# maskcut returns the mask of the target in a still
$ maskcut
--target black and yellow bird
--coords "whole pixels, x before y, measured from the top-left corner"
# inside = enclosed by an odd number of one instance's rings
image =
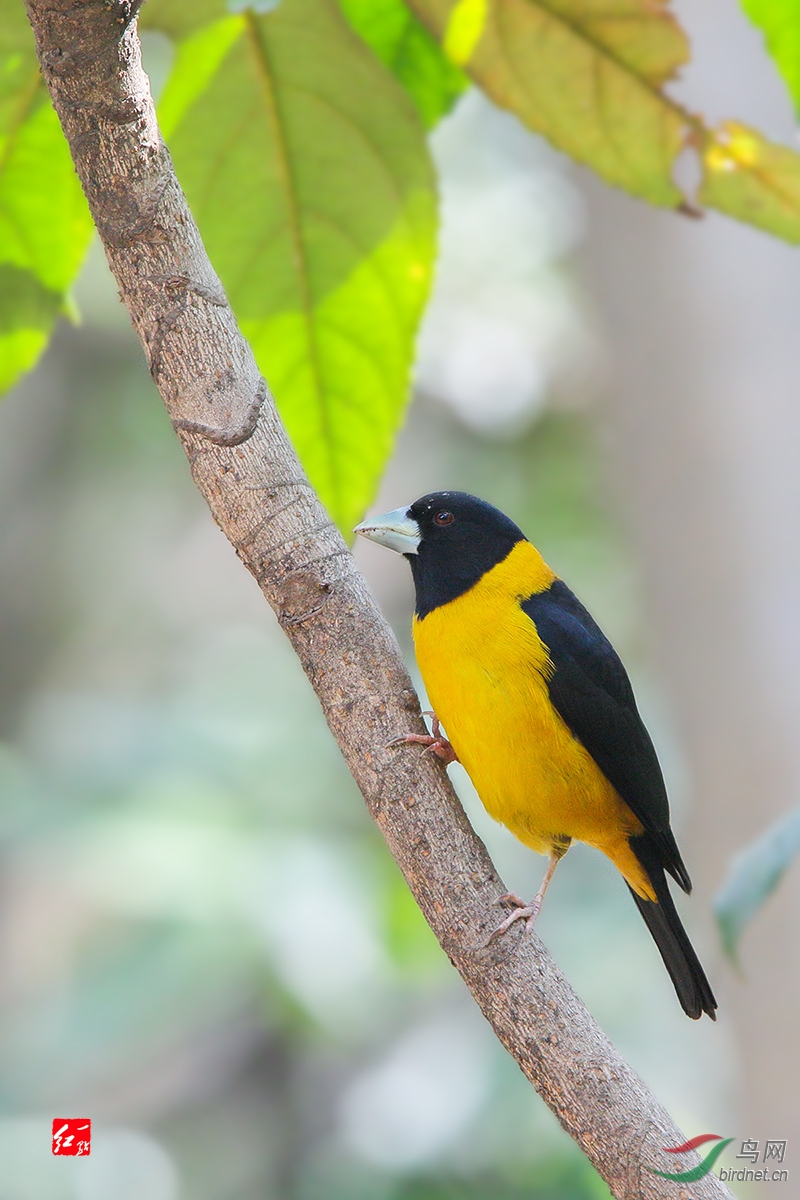
[[[666,880],[668,872],[687,894],[692,886],[670,827],[667,795],[656,753],[637,709],[629,679],[619,657],[589,613],[507,515],[465,492],[429,493],[408,507],[364,521],[355,531],[408,557],[417,594],[413,630],[417,661],[435,713],[433,735],[407,738],[429,745],[447,761],[461,760],[490,816],[507,826],[522,842],[551,860],[541,888],[529,906],[511,896],[502,898],[514,909],[498,928],[500,934],[521,917],[532,927],[555,867],[574,839],[592,845],[607,855],[622,874],[662,956],[684,1010],[690,1017],[715,1016],[716,1002],[704,972],[678,916]],[[439,734],[439,720],[447,731],[447,740]]]

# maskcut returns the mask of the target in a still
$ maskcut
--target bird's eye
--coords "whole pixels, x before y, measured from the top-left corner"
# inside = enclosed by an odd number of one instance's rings
[[[454,517],[453,513],[447,510],[440,510],[434,517],[434,522],[437,526],[444,527],[451,525],[454,521]]]

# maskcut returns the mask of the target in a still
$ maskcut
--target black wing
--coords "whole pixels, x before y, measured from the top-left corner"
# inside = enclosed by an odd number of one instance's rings
[[[580,741],[659,848],[662,864],[687,892],[692,887],[669,826],[669,809],[665,785],[653,744],[639,714],[628,676],[615,650],[586,609],[562,581],[557,579],[546,591],[529,596],[521,605],[548,649],[554,670],[548,684],[551,701],[575,738]]]

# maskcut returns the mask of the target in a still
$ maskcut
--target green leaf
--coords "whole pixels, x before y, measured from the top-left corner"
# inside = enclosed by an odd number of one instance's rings
[[[764,33],[767,47],[788,87],[796,108],[800,112],[800,0],[741,0],[743,9],[754,24]]]
[[[800,156],[783,146],[767,141],[756,131],[736,122],[727,122],[706,139],[703,154],[703,178],[698,197],[701,202],[740,219],[793,243],[800,243]]]
[[[683,146],[687,123],[686,115],[659,90],[688,59],[688,42],[662,0],[505,0],[407,0],[410,7],[471,77],[497,104],[516,113],[525,124],[608,181],[658,205],[678,206],[683,198],[672,177],[675,158]]]
[[[58,314],[67,308],[69,291],[80,268],[92,234],[92,222],[62,132],[39,73],[32,36],[21,5],[4,0],[0,5],[0,393],[11,387],[22,373],[34,366],[49,339]]]
[[[349,531],[373,498],[406,405],[415,333],[430,286],[435,244],[436,212],[434,178],[422,127],[401,87],[350,30],[333,0],[284,0],[274,12],[226,17],[181,43],[159,110],[176,167],[208,250],[243,329],[274,392],[283,419],[311,479],[340,526]]]
[[[33,272],[23,270],[8,263],[0,263],[0,393],[7,391],[22,373],[34,365],[47,343],[51,329],[63,306],[63,297],[58,293],[45,288]]]
[[[446,57],[433,37],[400,0],[338,0],[348,21],[362,39],[405,87],[415,104],[426,128],[432,128],[449,110],[470,84],[463,72]]]
[[[687,204],[673,179],[676,156],[687,144],[695,148],[702,158],[703,178],[699,201],[791,242],[800,242],[800,157],[793,150],[770,143],[759,134],[731,121],[714,131],[667,96],[662,89],[688,59],[688,40],[669,11],[668,0],[405,0],[448,52],[497,104],[515,113],[525,124],[609,182],[656,205],[683,207]]]
[[[751,845],[733,859],[726,881],[715,899],[715,911],[725,952],[735,963],[737,959],[737,946],[745,926],[777,886],[786,870],[800,849],[800,808],[793,811],[772,826]]]

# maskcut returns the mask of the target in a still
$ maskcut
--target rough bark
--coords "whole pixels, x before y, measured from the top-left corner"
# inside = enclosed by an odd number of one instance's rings
[[[671,1169],[660,1149],[685,1140],[670,1118],[603,1034],[537,939],[516,931],[487,949],[486,940],[498,921],[497,899],[505,890],[483,846],[471,828],[439,762],[410,748],[392,749],[388,743],[402,731],[423,731],[417,700],[396,643],[344,542],[310,486],[281,425],[275,407],[204,250],[159,133],[146,75],[142,72],[135,18],[139,5],[128,0],[26,0],[42,67],[113,272],[198,485],[216,520],[259,583],[302,663],[353,776],[434,933],[500,1038],[562,1124],[608,1183],[615,1197],[674,1200],[679,1186],[649,1173],[647,1167]],[[731,1196],[715,1176],[690,1186],[696,1200]]]

